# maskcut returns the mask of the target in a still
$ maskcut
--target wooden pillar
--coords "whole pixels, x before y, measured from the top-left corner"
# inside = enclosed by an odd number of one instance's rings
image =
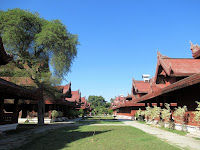
[[[152,104],[150,99],[149,102],[149,106],[152,107]]]
[[[159,98],[157,97],[156,97],[157,107],[161,107],[160,106]]]
[[[0,102],[0,113],[4,112],[3,111],[4,104],[5,94],[3,93],[1,93]]]
[[[165,108],[165,104],[167,100],[166,96],[164,96],[163,99],[163,108]]]
[[[49,117],[48,115],[49,119],[51,119],[52,107],[52,105],[50,104],[48,105],[49,109],[48,107],[49,111],[48,109]]]
[[[145,103],[145,107],[147,107],[148,106],[146,101]]]
[[[18,104],[19,98],[15,98],[17,99],[14,99],[14,110],[13,111],[14,113],[18,113]]]

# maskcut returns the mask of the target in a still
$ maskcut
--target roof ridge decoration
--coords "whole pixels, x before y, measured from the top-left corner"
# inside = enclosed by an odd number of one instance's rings
[[[157,58],[159,59],[160,58],[161,59],[166,58],[170,58],[170,57],[163,55],[157,50]]]
[[[196,44],[195,46],[190,40],[191,47],[190,48],[192,52],[192,56],[195,58],[198,58],[200,55],[200,46]]]

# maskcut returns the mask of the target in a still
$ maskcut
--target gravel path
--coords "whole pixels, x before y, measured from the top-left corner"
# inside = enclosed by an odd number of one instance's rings
[[[159,129],[159,128],[154,127],[144,124],[138,123],[134,121],[124,121],[125,124],[128,125],[135,127],[144,131],[145,132],[156,136],[164,141],[166,141],[170,144],[172,145],[176,145],[180,148],[184,148],[191,150],[200,150],[200,140],[197,140],[193,138],[185,136],[182,136],[174,133]]]

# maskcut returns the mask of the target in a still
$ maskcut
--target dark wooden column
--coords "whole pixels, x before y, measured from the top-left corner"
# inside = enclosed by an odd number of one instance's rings
[[[0,102],[0,113],[4,112],[3,111],[4,104],[5,94],[3,93],[1,93]]]
[[[156,97],[157,107],[161,107],[160,106],[159,98],[157,97]]]
[[[163,98],[163,108],[165,108],[165,104],[167,101],[167,99],[165,95]]]
[[[14,113],[18,113],[18,103],[19,99],[17,98],[15,99],[14,100],[14,110],[13,111]]]
[[[147,107],[148,106],[146,100],[145,103],[145,107]]]
[[[153,107],[152,106],[151,100],[147,101],[149,102],[149,107]]]

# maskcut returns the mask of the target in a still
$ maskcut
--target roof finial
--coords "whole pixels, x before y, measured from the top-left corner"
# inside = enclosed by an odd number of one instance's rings
[[[198,51],[200,51],[200,46],[196,44],[195,46],[190,40],[191,47],[189,48],[192,50],[192,54],[193,54]]]

